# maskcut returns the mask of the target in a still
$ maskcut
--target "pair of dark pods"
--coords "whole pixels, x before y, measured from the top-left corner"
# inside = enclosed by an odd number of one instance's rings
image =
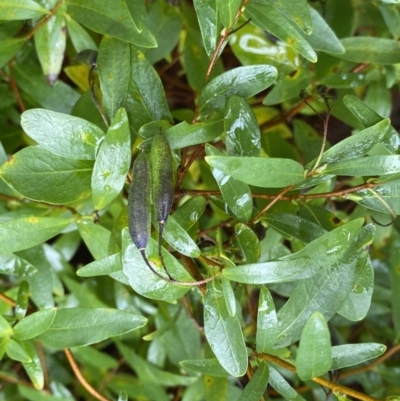
[[[159,237],[158,253],[163,267],[170,281],[175,281],[169,273],[162,258],[161,245],[163,230],[173,204],[174,194],[173,172],[172,153],[168,141],[161,132],[154,137],[149,158],[143,152],[138,155],[133,167],[133,176],[131,186],[129,192],[128,205],[129,231],[133,242],[140,251],[147,265],[154,274],[163,279],[166,279],[154,269],[148,261],[145,252],[151,233],[151,226],[152,204],[158,225]]]

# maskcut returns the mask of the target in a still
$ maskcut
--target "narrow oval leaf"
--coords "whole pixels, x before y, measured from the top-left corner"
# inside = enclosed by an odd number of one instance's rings
[[[225,28],[231,28],[233,24],[236,15],[242,3],[242,0],[216,0],[216,8],[220,18]]]
[[[27,40],[24,38],[8,38],[0,41],[0,68],[3,68],[16,54],[24,44]]]
[[[337,144],[333,146],[324,153],[319,164],[322,165],[325,163],[329,164],[346,160],[359,158],[365,155],[374,146],[381,141],[387,132],[390,126],[390,119],[383,119],[383,120],[370,127],[355,134],[341,141]],[[315,162],[314,160],[306,166],[311,168]]]
[[[238,223],[235,227],[236,238],[241,249],[244,255],[246,263],[256,263],[260,257],[261,249],[259,239],[254,231],[244,224]]]
[[[121,108],[117,112],[109,128],[105,139],[101,146],[94,165],[91,183],[93,201],[96,209],[99,210],[107,206],[118,196],[122,189],[130,166],[131,154],[131,149],[129,123],[125,109]]]
[[[157,43],[154,37],[148,29],[144,27],[140,33],[139,33],[135,24],[132,19],[125,1],[121,1],[117,3],[112,3],[106,0],[67,0],[68,14],[74,19],[96,32],[129,42],[141,47],[156,47]]]
[[[233,213],[240,221],[247,222],[250,220],[253,208],[252,194],[248,185],[229,176],[216,168],[211,168],[214,177],[221,191],[222,197]],[[217,156],[223,157],[222,153],[216,148],[209,144],[207,144],[205,150],[207,156]]]
[[[204,328],[206,338],[218,360],[226,371],[235,377],[239,377],[246,373],[248,362],[247,352],[240,323],[238,317],[230,315],[227,308],[221,287],[215,280],[207,284],[207,289],[204,301]]]
[[[207,203],[206,199],[201,196],[195,196],[187,201],[176,209],[172,215],[178,224],[187,231],[196,223],[203,214],[205,210]]]
[[[59,349],[83,346],[99,342],[111,337],[119,336],[142,327],[147,323],[147,319],[142,316],[129,313],[120,310],[108,308],[67,308],[58,310],[55,318],[49,330],[48,330],[37,338],[46,345]]]
[[[43,109],[32,109],[25,112],[21,115],[21,125],[25,132],[41,146],[54,154],[67,158],[78,160],[95,160],[96,152],[105,134],[102,130],[95,125],[83,119],[65,114]]]
[[[97,60],[102,96],[102,104],[106,115],[111,122],[113,120],[118,109],[125,106],[131,69],[130,62],[130,48],[128,43],[122,41],[108,36],[104,36],[100,44],[99,53]]]
[[[259,363],[257,370],[248,383],[237,400],[238,401],[258,401],[262,398],[268,384],[269,378],[269,368],[267,362],[263,361]]]
[[[122,270],[121,256],[120,252],[95,261],[86,265],[82,267],[77,270],[76,274],[81,277],[88,277],[104,275],[108,275],[116,272]]]
[[[257,321],[256,344],[256,349],[258,353],[264,353],[270,351],[275,344],[278,332],[278,322],[275,307],[272,296],[267,287],[262,287],[260,291],[259,301],[258,306]]]
[[[341,369],[348,366],[357,365],[371,359],[375,358],[379,356],[385,352],[387,348],[385,345],[377,343],[365,343],[363,344],[348,344],[336,346],[332,346],[332,370]]]
[[[46,217],[22,217],[0,224],[0,254],[7,254],[29,248],[42,243],[57,235],[65,228],[73,222],[73,219]]]
[[[335,264],[315,275],[300,282],[292,293],[289,299],[282,308],[278,311],[279,331],[276,347],[280,348],[291,344],[299,339],[303,328],[309,317],[316,311],[321,312],[327,321],[338,311],[350,292],[355,278],[355,273],[357,264],[364,264],[367,257],[367,250],[370,243],[372,242],[374,233],[374,226],[368,225],[360,229],[357,237],[346,250],[343,255]]]
[[[24,342],[24,348],[27,353],[31,359],[31,362],[22,362],[23,366],[36,390],[42,390],[44,386],[44,375],[42,366],[40,360],[39,356],[32,342],[26,341],[28,342]]]
[[[5,1],[1,1],[0,6],[0,14],[2,20],[23,20],[40,17],[44,14],[48,14],[48,10],[39,4],[35,1],[31,0],[9,0]]]
[[[260,155],[261,143],[260,130],[259,125],[253,111],[246,101],[246,100],[239,96],[231,96],[226,100],[225,108],[224,129],[226,133],[226,145],[228,154],[232,156],[242,156],[257,157]]]
[[[124,229],[122,232],[122,264],[124,273],[129,283],[134,290],[145,297],[158,300],[162,300],[166,302],[173,302],[182,297],[191,287],[180,287],[159,278],[152,272],[146,264],[140,252],[132,242],[128,230]],[[167,252],[163,250],[163,257],[168,270],[175,279],[181,281],[194,281],[191,277],[177,260]],[[149,262],[161,275],[164,271],[158,258],[158,243],[151,239],[148,245],[146,252]]]
[[[47,20],[45,25],[35,33],[35,42],[36,50],[42,69],[47,81],[51,85],[55,85],[62,67],[66,45],[66,24],[64,16],[66,12],[66,8],[63,4],[51,18]]]
[[[324,374],[331,368],[332,362],[332,357],[330,335],[329,329],[323,315],[319,312],[315,312],[310,316],[305,325],[300,339],[300,343],[297,352],[295,364],[299,377],[304,381],[310,380],[316,377]]]
[[[30,355],[26,352],[24,347],[17,341],[16,341],[12,338],[8,339],[6,347],[6,352],[9,357],[10,358],[16,361],[22,362],[24,363],[28,363],[32,362]]]
[[[143,30],[146,14],[146,8],[145,3],[141,0],[124,0],[129,10],[132,20],[135,25],[138,32],[140,32]]]
[[[0,316],[0,337],[8,337],[12,336],[13,332],[13,330],[11,326],[7,320],[1,315]]]
[[[327,165],[320,174],[327,175],[335,174],[333,175],[362,176],[373,176],[393,174],[400,172],[400,155],[379,155],[375,156],[370,156],[362,158],[341,161]]]
[[[365,37],[359,36],[357,37],[350,37],[342,39],[341,42],[345,49],[345,53],[334,55],[337,57],[349,61],[359,63],[390,64],[395,64],[400,62],[400,44],[397,40],[373,37]]]
[[[90,193],[90,179],[92,172],[93,163],[91,161],[77,160],[73,160],[54,155],[39,146],[30,146],[23,149],[16,154],[0,168],[0,175],[7,183],[11,187],[25,197],[33,200],[56,204],[63,204],[87,197]]]
[[[15,255],[11,254],[4,254],[0,256],[0,274],[12,275],[23,276],[27,276],[35,274],[38,270],[34,266],[25,260]]]
[[[198,108],[201,113],[212,110],[224,107],[226,99],[232,95],[238,95],[246,99],[262,91],[270,86],[275,80],[277,76],[277,71],[275,67],[264,65],[252,65],[239,67],[228,71],[211,80],[201,92],[198,103]]]
[[[213,156],[209,156],[205,158],[208,164],[213,167],[232,177],[251,185],[268,188],[278,188],[300,183],[304,178],[304,171],[302,166],[296,161],[289,159],[255,157],[235,157]]]
[[[292,401],[304,401],[305,399],[297,393],[294,389],[278,371],[269,363],[269,373],[270,375],[269,380],[269,384],[280,394],[287,400]]]
[[[280,2],[276,0],[273,0],[272,4],[276,8],[282,12],[284,10],[287,14],[288,13],[292,21],[296,23],[307,35],[311,34],[313,30],[313,25],[311,20],[310,11],[311,11],[308,5],[306,0],[301,0],[294,2],[290,0],[284,0]],[[279,8],[281,2],[283,6],[283,10]]]
[[[142,52],[131,46],[130,52],[131,56],[130,62],[131,68],[131,73],[128,88],[126,104],[126,109],[128,114],[131,130],[136,133],[145,124],[157,120],[167,120],[172,122],[172,118],[167,103],[163,86],[160,78],[158,74]]]
[[[19,340],[24,341],[38,336],[48,330],[52,324],[56,315],[56,308],[50,308],[52,309],[41,310],[30,315],[24,318],[14,326],[14,337]]]
[[[89,34],[79,23],[72,19],[66,18],[68,33],[68,37],[70,38],[73,45],[77,53],[79,53],[85,50],[90,50],[97,51],[97,45]]]
[[[190,360],[184,360],[179,363],[183,367],[202,374],[217,377],[226,377],[231,376],[221,365],[217,358],[205,358],[204,359]]]
[[[261,28],[266,30],[283,41],[296,50],[307,59],[312,62],[317,62],[317,55],[310,45],[285,16],[272,6],[263,2],[253,1],[252,3],[246,5],[245,15],[252,20],[253,23]]]
[[[173,216],[169,216],[164,226],[163,235],[163,239],[176,250],[181,253],[187,256],[194,258],[200,256],[201,252],[197,245],[194,241],[181,225],[177,223]],[[158,229],[158,221],[157,223],[153,217],[153,224],[157,231]]]
[[[356,277],[351,291],[348,297],[344,302],[338,312],[341,315],[347,319],[353,321],[360,321],[366,316],[370,307],[373,292],[374,282],[374,269],[369,258],[364,265],[357,265],[356,270]]]
[[[230,316],[235,316],[236,314],[236,301],[234,292],[231,285],[230,281],[224,278],[222,278],[221,283],[223,293],[226,304],[227,309]]]

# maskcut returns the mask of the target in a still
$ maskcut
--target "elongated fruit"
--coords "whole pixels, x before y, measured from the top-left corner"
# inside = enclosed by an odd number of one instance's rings
[[[149,163],[145,154],[143,153],[138,155],[133,167],[133,175],[128,198],[128,212],[129,230],[132,241],[139,250],[144,250],[147,246],[151,232],[151,171]]]
[[[152,181],[152,197],[155,214],[159,227],[159,256],[165,271],[170,279],[173,280],[166,267],[163,260],[161,250],[161,242],[164,225],[169,215],[173,203],[174,195],[173,172],[172,153],[168,141],[161,132],[156,134],[153,140],[150,156]]]

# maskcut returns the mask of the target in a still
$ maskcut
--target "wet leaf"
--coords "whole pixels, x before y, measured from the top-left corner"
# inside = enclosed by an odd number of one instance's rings
[[[277,71],[274,67],[266,65],[254,65],[238,67],[228,71],[218,76],[209,82],[201,92],[198,103],[199,112],[202,113],[224,107],[226,99],[232,95],[238,95],[246,99],[262,91],[270,86],[275,80],[277,76]]]
[[[93,163],[91,161],[73,160],[57,156],[38,146],[29,146],[16,153],[11,159],[0,168],[0,176],[5,180],[8,185],[27,198],[40,201],[57,204],[63,204],[87,197],[90,193],[90,179],[92,172]]]
[[[298,163],[291,159],[269,158],[260,157],[256,158],[252,157],[236,157],[214,156],[209,156],[205,159],[210,166],[219,170],[225,174],[251,185],[268,188],[278,188],[283,187],[301,182],[304,177],[303,167]],[[268,172],[268,174],[260,174],[261,171]]]
[[[269,368],[267,362],[262,361],[259,365],[254,375],[253,375],[241,394],[241,396],[236,400],[241,401],[259,401],[263,395],[267,387],[269,379]]]
[[[246,101],[246,100],[239,96],[231,96],[226,100],[225,108],[224,129],[226,133],[226,144],[228,155],[249,156],[254,156],[256,157],[260,155],[261,144],[260,131],[258,123],[253,111]]]
[[[38,270],[32,265],[30,263],[19,257],[10,253],[11,254],[6,254],[0,255],[0,274],[23,276],[35,274]]]
[[[255,232],[243,223],[239,223],[235,225],[235,230],[236,238],[241,249],[243,253],[246,263],[256,263],[260,256],[261,250],[259,241]]]
[[[241,377],[246,371],[248,362],[247,357],[247,353],[238,317],[230,315],[227,308],[221,287],[215,280],[207,284],[207,289],[204,301],[204,328],[206,338],[218,360],[226,371],[235,377]]]
[[[117,112],[109,128],[106,136],[100,148],[94,165],[91,183],[94,206],[98,210],[102,209],[108,205],[118,196],[122,189],[130,166],[131,154],[129,123],[125,109],[121,108]]]
[[[240,0],[216,0],[216,10],[225,28],[231,28],[233,24],[236,15],[241,5],[242,1]]]
[[[35,1],[31,0],[9,0],[7,1],[2,1],[0,5],[0,14],[2,20],[22,20],[41,17],[43,15],[48,13],[48,10],[39,4]]]
[[[211,167],[212,173],[221,191],[222,197],[237,218],[243,222],[247,222],[250,220],[253,208],[252,194],[248,185],[225,174],[219,169]],[[207,156],[223,157],[222,153],[216,148],[211,145],[207,144],[205,149]]]
[[[256,349],[258,353],[264,353],[270,351],[275,344],[278,332],[278,322],[274,302],[270,292],[267,287],[262,287],[260,293],[258,305],[257,321],[256,344]]]
[[[56,308],[52,308],[38,311],[26,317],[16,324],[13,329],[14,331],[14,337],[19,340],[26,340],[31,339],[38,336],[48,330],[52,324],[56,315]]]
[[[43,109],[32,109],[23,113],[21,117],[21,125],[26,133],[40,145],[48,151],[65,158],[77,160],[94,160],[101,142],[105,135],[103,131],[95,125],[83,119]]]

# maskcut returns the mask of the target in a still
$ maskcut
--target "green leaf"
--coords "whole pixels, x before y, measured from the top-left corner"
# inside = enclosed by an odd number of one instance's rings
[[[231,28],[233,24],[236,15],[242,3],[242,0],[216,0],[216,9],[219,16],[225,28]]]
[[[86,265],[80,268],[76,272],[78,276],[83,277],[88,277],[104,275],[108,275],[115,272],[122,270],[121,254],[117,253],[97,260]]]
[[[355,277],[355,273],[357,264],[364,264],[367,256],[367,249],[373,238],[374,232],[374,226],[368,225],[360,229],[357,237],[345,251],[342,257],[333,265],[311,277],[303,280],[299,283],[286,303],[278,312],[279,328],[278,340],[276,347],[280,348],[291,344],[299,339],[304,326],[309,317],[316,311],[321,312],[327,321],[339,310],[342,304],[349,294],[352,288]]]
[[[299,69],[294,73],[288,75],[282,80],[279,81],[268,94],[263,101],[263,105],[273,105],[287,101],[295,98],[298,99],[300,92],[310,84],[312,78],[310,72],[304,69]]]
[[[163,239],[176,250],[180,253],[193,258],[196,258],[202,253],[194,241],[181,225],[177,223],[173,216],[169,216],[164,226],[163,235]],[[154,215],[152,223],[158,232],[158,222],[156,222]]]
[[[67,159],[53,154],[44,149],[39,146],[29,146],[16,153],[11,159],[0,168],[0,176],[14,189],[25,197],[33,200],[56,204],[63,204],[87,197],[90,193],[90,180],[93,162],[87,161],[82,161]]]
[[[300,152],[303,157],[305,163],[307,163],[318,156],[322,145],[322,139],[312,126],[301,120],[295,119],[293,122],[294,130],[293,134],[296,145]]]
[[[143,335],[143,340],[146,341],[152,341],[162,336],[167,332],[173,328],[177,321],[180,315],[181,309],[178,309],[172,317],[172,318],[162,325],[155,331],[151,332],[151,333],[144,336]]]
[[[105,135],[103,131],[95,125],[83,119],[43,109],[32,109],[23,113],[21,117],[21,125],[25,132],[40,145],[48,151],[65,158],[77,160],[94,160],[101,142]]]
[[[207,375],[215,377],[228,377],[229,373],[222,367],[218,359],[214,358],[204,358],[206,359],[190,360],[184,360],[179,363],[184,369],[188,369],[193,371],[198,372],[204,375]]]
[[[28,308],[30,292],[29,283],[26,281],[22,281],[20,285],[19,286],[17,298],[15,308],[15,313],[17,320],[20,320],[24,318],[26,314]]]
[[[16,54],[21,48],[26,41],[26,39],[24,38],[10,38],[6,39],[0,40],[0,68],[3,68]]]
[[[124,185],[127,174],[129,172],[131,156],[131,149],[129,123],[125,109],[121,108],[117,112],[109,128],[106,136],[101,146],[94,165],[91,183],[93,201],[96,209],[100,210],[109,205],[120,193]]]
[[[304,178],[304,171],[302,166],[296,161],[289,159],[274,158],[256,157],[235,157],[213,156],[209,156],[205,158],[207,162],[211,167],[215,168],[232,177],[251,185],[268,188],[279,188],[295,184],[301,182]],[[260,174],[260,171],[268,172],[268,174]]]
[[[246,5],[245,14],[247,18],[251,18],[252,22],[253,23],[261,28],[266,30],[296,50],[307,59],[312,62],[317,62],[317,55],[308,42],[303,37],[286,17],[275,8],[269,4],[257,1],[253,1],[252,3]]]
[[[172,215],[176,221],[184,230],[188,231],[200,218],[203,214],[205,210],[207,202],[205,198],[201,196],[196,196],[191,198],[177,208]]]
[[[61,232],[65,228],[73,222],[73,219],[50,217],[32,217],[19,218],[0,224],[0,254],[7,254],[29,248],[42,243],[55,236]]]
[[[52,308],[50,309],[41,310],[30,315],[24,318],[14,326],[14,337],[19,340],[24,341],[38,336],[48,330],[52,324],[56,315],[56,308]]]
[[[337,37],[334,32],[325,20],[314,8],[311,7],[309,8],[312,20],[312,32],[310,36],[305,37],[304,33],[303,36],[310,44],[314,50],[318,50],[335,54],[343,54],[345,51],[345,49],[340,41]]]
[[[336,346],[332,346],[332,370],[342,369],[342,368],[355,365],[366,362],[368,360],[375,358],[379,356],[385,352],[387,348],[385,345],[376,343],[366,343],[362,344],[348,344]]]
[[[254,231],[244,224],[240,223],[235,225],[235,230],[236,238],[241,249],[244,255],[244,260],[245,258],[246,263],[256,263],[259,259],[261,251],[259,241]]]
[[[356,97],[351,95],[347,95],[343,97],[343,101],[346,106],[351,112],[365,127],[369,127],[383,120],[383,118],[373,110],[369,107],[362,101]],[[384,147],[389,150],[390,153],[395,154],[400,148],[400,139],[398,134],[392,125],[381,142]]]
[[[23,20],[40,17],[44,14],[48,13],[47,9],[43,7],[35,1],[31,0],[3,0],[0,5],[0,14],[2,20]]]
[[[248,383],[241,394],[237,401],[259,401],[263,395],[265,391],[268,384],[269,378],[269,368],[267,362],[263,361],[259,363],[257,370]]]
[[[55,85],[62,67],[62,63],[64,59],[64,54],[66,46],[66,25],[64,17],[66,10],[65,4],[57,10],[57,12],[48,20],[47,20],[45,25],[34,34],[36,50],[43,73],[50,85]]]
[[[330,231],[337,227],[341,225],[341,221],[331,212],[321,207],[314,205],[311,203],[299,202],[299,216],[304,218],[318,225],[325,230]]]
[[[368,82],[367,83],[366,75],[358,73],[354,73],[348,72],[350,73],[341,73],[331,74],[322,78],[320,82],[324,85],[331,88],[356,88],[361,86],[365,86]],[[352,95],[346,95],[347,97]]]
[[[99,342],[111,337],[119,336],[119,335],[130,332],[144,326],[148,320],[142,316],[129,313],[120,310],[108,308],[68,308],[66,309],[59,309],[51,326],[46,332],[40,335],[38,339],[46,345],[59,349],[83,346]]]
[[[312,34],[313,28],[313,24],[311,18],[310,11],[314,9],[309,8],[306,0],[302,0],[294,2],[290,0],[285,0],[281,1],[277,0],[270,0],[269,2],[278,10],[284,14],[287,14],[294,23],[298,26],[308,35]]]
[[[146,19],[146,26],[152,33],[155,37],[158,45],[156,48],[150,48],[145,51],[146,58],[153,64],[165,58],[167,58],[176,46],[180,38],[182,30],[182,11],[177,7],[166,6],[165,3],[159,2],[154,2],[151,6]]]
[[[347,319],[353,321],[359,321],[365,318],[370,307],[374,284],[374,271],[370,259],[368,259],[364,265],[357,265],[356,270],[356,275],[353,287],[348,297],[344,302],[338,312],[341,315]]]
[[[306,243],[312,242],[326,233],[325,229],[313,222],[299,216],[288,213],[268,213],[262,220],[286,237],[290,239],[295,238]]]
[[[400,36],[400,16],[398,8],[394,5],[384,4],[377,4],[378,9],[379,9],[386,24],[394,39],[398,40]]]
[[[182,297],[191,287],[180,287],[166,281],[162,280],[153,273],[146,264],[140,252],[132,242],[128,230],[124,229],[122,232],[122,264],[124,273],[127,278],[129,283],[136,292],[148,298],[172,302]],[[163,257],[168,270],[175,279],[181,281],[191,281],[193,280],[180,263],[171,255],[163,250]],[[153,266],[153,268],[161,273],[164,272],[158,258],[158,243],[154,240],[150,239],[146,252],[149,263]]]
[[[295,363],[298,375],[304,381],[310,380],[315,377],[323,375],[331,368],[332,362],[332,355],[329,329],[323,315],[317,311],[312,314],[307,321],[304,327],[300,340],[299,349],[298,347]]]
[[[305,399],[297,393],[289,384],[281,374],[269,363],[269,384],[280,394],[287,400],[292,401],[302,401]]]
[[[205,49],[207,53],[209,58],[211,58],[213,53],[216,48],[219,35],[222,29],[222,25],[218,16],[217,10],[217,6],[216,1],[212,0],[194,0],[193,2],[200,27],[201,32]]]
[[[321,172],[324,175],[335,174],[333,175],[362,176],[373,176],[393,174],[400,172],[400,155],[378,155],[376,156],[370,156],[361,158],[342,161],[327,165]]]
[[[0,316],[0,337],[8,337],[12,336],[13,332],[13,330],[11,326],[5,318],[1,315]]]
[[[256,349],[258,353],[262,353],[270,351],[275,344],[278,332],[278,322],[274,302],[270,292],[267,287],[262,287],[260,293],[258,305],[257,321],[256,344]]]
[[[359,132],[341,141],[337,144],[326,151],[323,155],[319,164],[320,165],[325,163],[330,164],[346,160],[359,158],[363,156],[378,143],[380,143],[390,127],[390,119],[383,119],[383,120],[370,127]],[[313,161],[306,166],[311,168],[315,162]]]
[[[85,50],[92,50],[97,51],[97,46],[93,39],[88,33],[79,23],[74,20],[70,18],[66,18],[68,33],[68,35],[77,53],[79,53]]]
[[[252,194],[248,185],[225,174],[218,169],[212,167],[211,170],[214,177],[221,191],[222,197],[235,216],[242,222],[247,222],[250,220],[253,208]],[[205,146],[206,155],[209,156],[223,157],[223,154],[216,148],[209,144]]]
[[[359,37],[350,37],[342,39],[341,42],[345,49],[345,53],[334,55],[337,57],[349,61],[357,63],[395,64],[400,62],[400,43],[395,40],[382,38],[357,36]]]
[[[155,120],[164,120],[173,121],[167,103],[161,80],[158,74],[146,58],[143,53],[131,46],[131,58],[130,62],[131,68],[131,73],[128,88],[126,107],[131,129],[136,134],[142,125]]]
[[[236,307],[236,303],[235,294],[232,288],[230,281],[222,277],[221,281],[221,285],[228,312],[231,317],[235,316],[237,312]]]
[[[244,342],[243,335],[238,317],[230,315],[227,308],[221,287],[215,280],[207,284],[207,289],[204,301],[204,325],[205,335],[214,353],[224,369],[234,377],[239,377],[245,374],[248,364],[246,347]]]
[[[106,0],[67,0],[68,14],[74,19],[96,32],[129,42],[141,47],[156,47],[157,45],[155,38],[148,29],[144,27],[142,31],[139,33],[132,19],[125,1],[118,2],[118,4],[111,3]]]
[[[9,357],[10,358],[16,361],[27,363],[33,362],[30,356],[25,350],[25,349],[21,344],[21,343],[11,338],[11,339],[8,340],[6,347],[6,352]]]
[[[11,254],[4,254],[0,256],[0,274],[12,275],[21,276],[27,276],[35,274],[37,270],[33,265],[21,258],[15,255]]]
[[[248,98],[255,95],[269,87],[275,80],[277,76],[277,71],[274,67],[266,65],[253,65],[238,67],[228,71],[218,76],[210,81],[201,92],[198,103],[198,108],[200,113],[224,107],[226,99],[232,95],[238,95],[244,98]]]
[[[228,155],[247,156],[251,157],[252,156],[256,157],[260,155],[261,144],[260,129],[255,115],[248,103],[241,96],[230,96],[227,100],[225,106],[224,129],[226,133],[226,146]]]
[[[118,109],[125,106],[131,69],[130,62],[130,48],[128,43],[119,40],[108,36],[104,36],[101,42],[97,62],[100,80],[100,84],[102,95],[102,104],[106,115],[111,122],[113,120]]]
[[[129,11],[133,22],[138,32],[140,32],[143,30],[146,14],[146,10],[145,3],[141,0],[124,0]]]
[[[109,230],[102,226],[98,224],[93,223],[93,221],[84,219],[77,222],[78,229],[80,234],[88,249],[92,255],[95,260],[107,257],[108,256],[107,249],[111,234]]]
[[[31,342],[25,342],[24,345],[25,350],[28,354],[31,359],[31,362],[22,362],[23,366],[34,386],[36,390],[41,390],[44,386],[44,375],[39,356],[34,346]]]
[[[394,338],[399,339],[400,337],[400,306],[397,302],[398,295],[400,292],[400,238],[399,234],[397,230],[395,230],[392,236],[392,240],[390,246],[390,257],[389,261],[390,265],[391,292],[391,299],[393,307],[391,315],[392,315],[394,330]]]

